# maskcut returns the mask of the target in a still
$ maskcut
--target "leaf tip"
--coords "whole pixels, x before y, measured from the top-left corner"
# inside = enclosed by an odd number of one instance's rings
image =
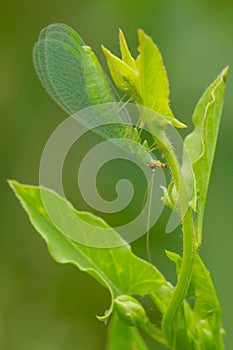
[[[119,38],[124,37],[124,34],[121,28],[118,29],[119,33]]]
[[[119,40],[121,52],[122,54],[125,48],[129,49],[128,48],[126,43],[126,39],[124,34],[122,30],[119,28]]]
[[[19,182],[18,182],[15,180],[8,179],[7,182],[9,186],[15,193],[17,192],[17,188],[20,186]]]
[[[230,67],[228,64],[222,71],[220,74],[220,75],[223,79],[225,83],[226,81],[227,75]]]
[[[149,42],[156,46],[151,37],[144,32],[144,30],[139,28],[137,31],[138,35],[138,38],[140,46],[141,46],[145,43],[144,42],[150,41]]]
[[[23,199],[24,195],[27,190],[25,185],[19,183],[18,181],[14,180],[7,180],[7,182],[14,193],[16,197],[19,201],[24,208],[24,206]]]
[[[187,128],[187,125],[175,118],[173,118],[171,123],[174,127],[179,128]]]
[[[137,30],[138,36],[141,36],[145,34],[145,32],[140,28]]]
[[[108,51],[102,43],[101,45],[100,45],[103,52]]]
[[[104,315],[96,315],[96,317],[99,321],[106,322],[107,322],[111,315],[113,311],[114,302],[113,295],[110,289],[109,289],[111,296],[111,304],[109,308],[110,309],[107,309],[104,313]]]
[[[111,56],[111,52],[102,44],[101,43],[101,48],[103,52],[105,55],[106,56]]]
[[[139,43],[141,44],[143,40],[144,35],[145,37],[145,32],[141,29],[139,28],[137,31]]]

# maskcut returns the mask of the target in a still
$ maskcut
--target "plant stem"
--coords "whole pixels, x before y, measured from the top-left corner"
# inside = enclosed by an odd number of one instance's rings
[[[173,295],[165,313],[163,317],[162,326],[163,331],[165,338],[168,342],[172,349],[175,349],[175,342],[176,340],[174,336],[174,327],[177,315],[180,307],[186,295],[190,282],[192,274],[193,262],[195,254],[194,236],[193,229],[192,214],[192,210],[193,209],[189,208],[183,218],[183,256],[180,274]]]
[[[165,339],[161,330],[161,329],[156,328],[154,325],[149,322],[147,324],[141,327],[144,331],[146,333],[153,339],[162,344],[167,345],[167,343]]]
[[[175,345],[176,341],[175,336],[175,324],[180,307],[185,297],[191,280],[194,258],[196,249],[195,244],[194,226],[192,216],[193,211],[188,204],[189,193],[186,193],[191,190],[186,185],[180,166],[171,144],[165,134],[166,133],[161,133],[157,142],[163,153],[172,173],[175,186],[177,191],[179,208],[182,219],[183,245],[183,258],[179,278],[173,294],[163,317],[162,326],[162,331],[167,342],[171,347],[171,349],[175,349]]]

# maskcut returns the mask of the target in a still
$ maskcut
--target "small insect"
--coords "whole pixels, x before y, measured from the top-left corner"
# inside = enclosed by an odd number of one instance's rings
[[[152,160],[152,161],[148,163],[148,165],[153,171],[157,168],[158,169],[165,169],[167,165],[165,164],[167,163],[162,163],[161,161],[157,160]]]

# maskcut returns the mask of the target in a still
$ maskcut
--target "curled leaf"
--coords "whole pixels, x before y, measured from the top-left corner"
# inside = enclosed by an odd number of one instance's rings
[[[214,82],[209,86],[200,99],[193,114],[193,118],[194,130],[185,138],[185,146],[188,151],[190,156],[195,177],[198,208],[196,220],[196,227],[198,243],[196,243],[200,246],[202,239],[202,229],[206,199],[212,167],[215,152],[223,104],[226,85],[226,78],[228,70],[227,66],[220,74]]]

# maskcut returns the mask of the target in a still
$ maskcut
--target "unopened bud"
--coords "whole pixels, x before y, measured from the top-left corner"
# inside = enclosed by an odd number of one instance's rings
[[[117,312],[120,319],[125,323],[130,326],[138,326],[142,327],[146,325],[149,321],[145,311],[143,307],[140,302],[136,299],[130,296],[126,295],[121,295],[115,299],[115,309]]]

